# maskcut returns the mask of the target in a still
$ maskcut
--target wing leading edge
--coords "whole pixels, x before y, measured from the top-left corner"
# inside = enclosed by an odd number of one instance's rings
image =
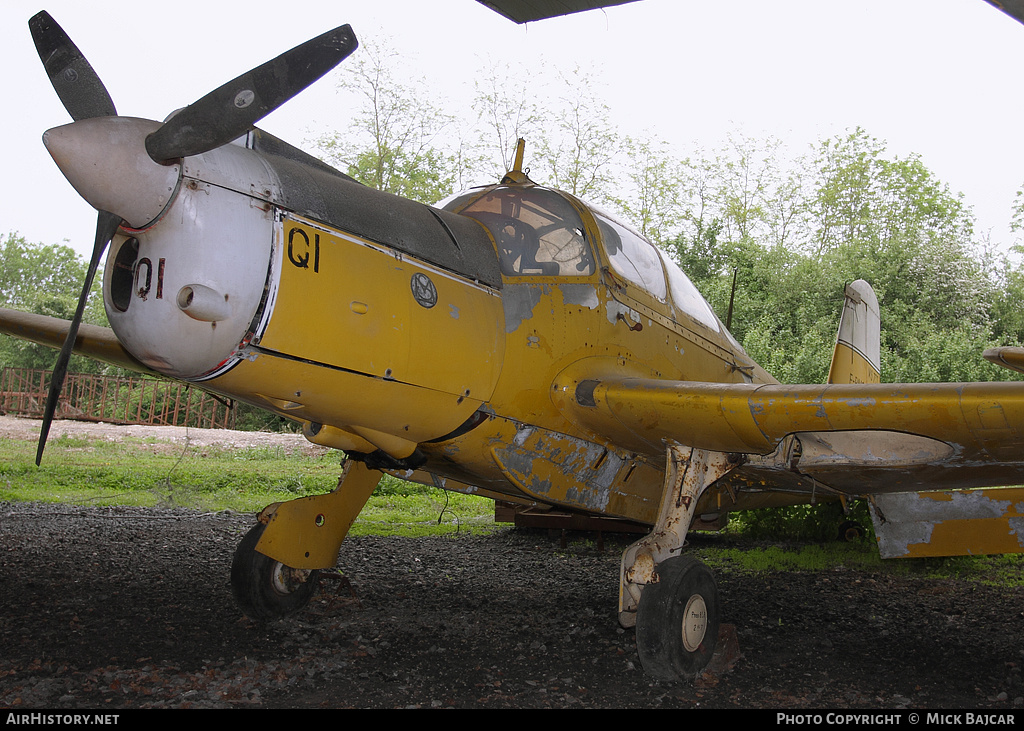
[[[56,349],[61,348],[67,335],[71,322],[62,319],[4,308],[0,308],[0,333],[8,335]],[[140,362],[125,350],[110,328],[86,324],[82,324],[78,332],[73,352],[106,363],[138,372],[156,376],[162,376]]]
[[[772,384],[717,384],[630,378],[574,381],[556,385],[556,404],[576,424],[648,454],[662,454],[666,442],[737,455],[763,470],[793,472],[814,478],[839,491],[864,495],[893,491],[1020,484],[1024,479],[1024,383],[776,385]]]

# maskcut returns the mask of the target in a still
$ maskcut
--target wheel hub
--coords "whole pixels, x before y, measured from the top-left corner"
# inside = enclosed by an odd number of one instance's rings
[[[272,573],[271,582],[274,590],[281,595],[287,595],[292,593],[305,583],[310,573],[308,570],[296,569],[277,562]]]
[[[682,626],[682,642],[688,652],[695,652],[702,644],[707,630],[708,620],[708,613],[704,598],[699,594],[694,594],[688,599],[684,612]]]

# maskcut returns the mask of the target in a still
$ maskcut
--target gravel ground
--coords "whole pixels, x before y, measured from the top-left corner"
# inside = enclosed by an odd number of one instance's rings
[[[621,630],[616,621],[618,558],[630,538],[605,535],[602,551],[591,536],[571,536],[567,547],[547,533],[507,529],[486,537],[402,538],[352,538],[343,545],[338,573],[329,574],[309,609],[287,620],[262,627],[244,618],[233,603],[228,579],[231,556],[253,516],[168,509],[98,508],[0,502],[0,708],[433,708],[978,708],[1008,710],[1024,706],[1021,590],[960,581],[897,577],[843,568],[826,572],[718,572],[724,617],[738,646],[730,667],[686,683],[654,682],[640,669],[632,630]],[[725,539],[694,535],[692,548],[698,552]]]

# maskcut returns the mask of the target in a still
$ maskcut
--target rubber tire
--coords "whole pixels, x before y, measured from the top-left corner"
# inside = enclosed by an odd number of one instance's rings
[[[845,521],[839,526],[838,533],[838,540],[845,542],[854,542],[860,540],[865,534],[864,528],[860,524],[855,521]]]
[[[265,529],[265,524],[259,523],[248,531],[235,551],[231,571],[232,592],[237,603],[247,617],[258,622],[272,622],[296,613],[308,604],[319,583],[319,572],[315,570],[309,572],[304,581],[296,582],[291,591],[283,591],[274,577],[282,571],[285,575],[294,570],[254,550]]]
[[[644,586],[637,611],[636,634],[638,652],[644,671],[658,679],[671,681],[694,678],[702,672],[711,660],[717,645],[719,630],[719,597],[713,573],[702,563],[689,555],[669,558],[655,567],[660,581]],[[689,649],[684,641],[683,622],[692,599],[698,612],[702,600],[705,614],[705,626],[703,634],[691,635],[690,642],[695,646]]]

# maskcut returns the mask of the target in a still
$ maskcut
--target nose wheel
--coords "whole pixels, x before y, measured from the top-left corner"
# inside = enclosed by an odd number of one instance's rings
[[[640,598],[636,619],[636,636],[638,652],[645,671],[658,679],[669,680],[696,676],[708,665],[715,651],[719,632],[719,601],[716,583],[710,570],[702,563],[691,556],[678,556],[662,561],[656,568],[659,581],[646,585]]]
[[[232,590],[236,601],[246,616],[255,621],[274,621],[298,612],[309,602],[318,585],[320,571],[293,568],[260,553],[254,549],[267,526],[259,522],[245,536],[237,548],[232,562],[231,577]]]

